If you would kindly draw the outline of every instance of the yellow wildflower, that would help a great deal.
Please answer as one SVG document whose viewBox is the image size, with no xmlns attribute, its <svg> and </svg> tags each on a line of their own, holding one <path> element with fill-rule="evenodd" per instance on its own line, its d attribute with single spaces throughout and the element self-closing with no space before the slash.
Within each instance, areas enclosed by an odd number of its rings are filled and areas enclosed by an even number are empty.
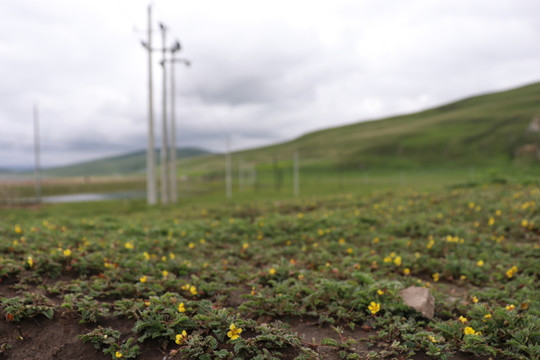
<svg viewBox="0 0 540 360">
<path fill-rule="evenodd" d="M 348 254 L 351 254 L 355 251 L 351 248 L 348 248 L 347 251 Z"/>
<path fill-rule="evenodd" d="M 14 229 L 15 233 L 20 234 L 22 233 L 22 229 L 19 225 L 15 225 Z"/>
<path fill-rule="evenodd" d="M 340 238 L 338 241 L 339 244 L 341 245 L 345 244 L 346 241 L 344 240 L 346 239 Z"/>
<path fill-rule="evenodd" d="M 139 280 L 141 283 L 145 283 L 147 280 L 147 276 L 141 276 L 139 279 Z"/>
<path fill-rule="evenodd" d="M 126 242 L 125 244 L 125 248 L 128 249 L 133 249 L 134 247 L 134 245 L 130 242 Z"/>
<path fill-rule="evenodd" d="M 515 309 L 515 305 L 511 304 L 506 306 L 506 310 L 511 311 Z"/>
<path fill-rule="evenodd" d="M 184 313 L 186 311 L 185 306 L 183 302 L 181 302 L 178 306 L 178 310 L 180 313 Z"/>
<path fill-rule="evenodd" d="M 241 335 L 239 335 L 242 331 L 242 329 L 241 328 L 237 328 L 234 323 L 230 325 L 230 330 L 227 334 L 228 337 L 232 340 L 238 339 L 237 338 Z"/>
<path fill-rule="evenodd" d="M 28 265 L 32 268 L 34 264 L 34 262 L 32 256 L 28 256 L 27 261 Z"/>
<path fill-rule="evenodd" d="M 193 295 L 197 295 L 197 290 L 195 286 L 191 286 L 189 289 L 190 293 Z"/>
<path fill-rule="evenodd" d="M 524 219 L 521 221 L 521 226 L 523 227 L 527 227 L 528 225 L 528 220 Z"/>
<path fill-rule="evenodd" d="M 434 282 L 438 282 L 439 280 L 439 273 L 434 273 L 433 275 L 432 273 L 432 277 L 434 281 Z"/>
<path fill-rule="evenodd" d="M 71 254 L 72 253 L 70 249 L 65 249 L 63 252 L 64 256 L 69 257 Z"/>
<path fill-rule="evenodd" d="M 169 274 L 167 270 L 163 270 L 162 273 L 163 278 L 166 278 L 168 275 Z"/>
<path fill-rule="evenodd" d="M 272 267 L 269 271 L 270 276 L 271 275 L 274 275 L 276 273 L 276 269 Z"/>
<path fill-rule="evenodd" d="M 475 304 L 479 302 L 479 299 L 475 296 L 473 296 L 472 300 Z"/>
<path fill-rule="evenodd" d="M 435 343 L 439 341 L 433 337 L 434 336 L 428 335 L 428 339 L 432 342 Z"/>
<path fill-rule="evenodd" d="M 375 302 L 371 302 L 368 308 L 372 314 L 375 314 L 380 311 L 380 304 Z"/>
<path fill-rule="evenodd" d="M 484 265 L 484 261 L 483 260 L 479 260 L 477 263 L 477 266 L 482 267 Z"/>
<path fill-rule="evenodd" d="M 401 264 L 401 258 L 402 257 L 399 256 L 395 257 L 394 262 L 395 265 L 400 266 Z"/>
<path fill-rule="evenodd" d="M 459 319 L 460 322 L 464 324 L 465 323 L 469 320 L 468 319 L 462 316 L 460 316 Z"/>
<path fill-rule="evenodd" d="M 484 316 L 485 319 L 489 319 L 492 318 L 492 315 L 489 313 L 485 315 Z"/>
<path fill-rule="evenodd" d="M 410 270 L 409 268 L 405 268 L 403 271 L 404 275 L 410 275 Z"/>
<path fill-rule="evenodd" d="M 188 244 L 189 249 L 193 249 L 195 246 L 195 244 L 191 242 Z"/>
<path fill-rule="evenodd" d="M 510 278 L 511 278 L 517 273 L 518 269 L 516 266 L 513 266 L 513 267 L 509 269 L 506 273 L 507 277 Z"/>
<path fill-rule="evenodd" d="M 378 295 L 382 296 L 384 293 L 384 291 L 380 289 L 377 291 Z"/>
<path fill-rule="evenodd" d="M 242 248 L 244 250 L 246 250 L 249 246 L 250 245 L 246 242 L 247 243 L 243 243 Z"/>
<path fill-rule="evenodd" d="M 122 358 L 123 356 L 123 354 L 121 352 L 117 351 L 116 350 L 115 357 L 118 358 Z"/>
<path fill-rule="evenodd" d="M 179 345 L 183 343 L 186 339 L 187 338 L 187 334 L 185 330 L 183 330 L 182 333 L 176 335 L 176 338 L 175 343 Z"/>
<path fill-rule="evenodd" d="M 476 331 L 471 327 L 466 327 L 464 330 L 464 334 L 467 335 L 477 335 Z"/>
</svg>

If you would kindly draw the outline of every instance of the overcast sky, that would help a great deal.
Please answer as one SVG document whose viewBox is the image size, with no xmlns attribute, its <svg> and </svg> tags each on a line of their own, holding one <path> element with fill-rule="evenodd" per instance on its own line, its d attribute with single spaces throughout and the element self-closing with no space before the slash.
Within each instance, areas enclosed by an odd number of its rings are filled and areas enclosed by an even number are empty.
<svg viewBox="0 0 540 360">
<path fill-rule="evenodd" d="M 155 0 L 153 4 L 155 33 L 154 44 L 159 47 L 162 41 L 156 23 L 160 21 L 169 26 L 168 47 L 176 37 L 182 42 L 181 56 L 193 62 L 192 68 L 176 65 L 178 146 L 196 146 L 219 152 L 224 151 L 224 134 L 231 134 L 233 151 L 288 140 L 313 130 L 420 110 L 476 94 L 512 88 L 540 80 L 540 0 L 358 0 L 354 1 L 338 0 Z M 3 0 L 0 5 L 0 168 L 33 165 L 32 106 L 39 103 L 42 132 L 43 166 L 55 166 L 146 148 L 147 118 L 147 55 L 140 43 L 145 37 L 147 1 L 133 0 Z M 158 62 L 161 55 L 156 53 L 154 66 L 156 131 L 159 137 L 161 127 L 162 75 Z"/>
</svg>

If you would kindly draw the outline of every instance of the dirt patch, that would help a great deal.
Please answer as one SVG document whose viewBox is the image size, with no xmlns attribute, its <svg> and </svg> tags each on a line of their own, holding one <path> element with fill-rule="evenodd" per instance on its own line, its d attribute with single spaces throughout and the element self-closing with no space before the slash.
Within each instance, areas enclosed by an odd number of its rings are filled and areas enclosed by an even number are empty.
<svg viewBox="0 0 540 360">
<path fill-rule="evenodd" d="M 96 324 L 79 324 L 79 317 L 72 313 L 56 313 L 54 319 L 50 320 L 43 316 L 24 320 L 19 323 L 8 322 L 4 320 L 0 320 L 0 344 L 5 343 L 12 346 L 0 354 L 0 359 L 35 360 L 63 359 L 80 360 L 100 360 L 111 359 L 110 355 L 104 355 L 101 351 L 95 350 L 90 343 L 83 343 L 77 336 L 90 332 L 98 326 L 111 327 L 121 332 L 124 337 L 131 332 L 133 321 L 122 319 L 105 320 Z M 158 348 L 142 344 L 140 359 L 159 360 L 163 359 L 164 354 Z"/>
</svg>

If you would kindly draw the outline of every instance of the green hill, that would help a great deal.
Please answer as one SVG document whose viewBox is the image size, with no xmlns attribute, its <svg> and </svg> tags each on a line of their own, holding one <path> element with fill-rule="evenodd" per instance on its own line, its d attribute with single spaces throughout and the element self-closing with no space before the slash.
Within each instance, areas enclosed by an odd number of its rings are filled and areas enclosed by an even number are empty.
<svg viewBox="0 0 540 360">
<path fill-rule="evenodd" d="M 134 152 L 122 155 L 61 167 L 43 170 L 45 176 L 105 176 L 125 175 L 144 174 L 146 167 L 146 150 Z M 177 159 L 183 159 L 208 154 L 208 151 L 196 148 L 182 148 L 177 150 Z M 159 159 L 159 150 L 156 150 L 156 159 Z"/>
<path fill-rule="evenodd" d="M 298 150 L 302 161 L 302 168 L 351 170 L 356 169 L 404 169 L 438 167 L 497 166 L 512 164 L 519 162 L 539 162 L 540 148 L 540 82 L 511 90 L 473 97 L 417 113 L 372 121 L 361 122 L 350 125 L 323 130 L 307 134 L 291 141 L 271 146 L 235 153 L 235 157 L 259 167 L 270 166 L 276 161 L 290 163 L 294 152 Z M 223 156 L 214 155 L 192 160 L 185 158 L 183 166 L 195 174 L 222 168 Z"/>
</svg>

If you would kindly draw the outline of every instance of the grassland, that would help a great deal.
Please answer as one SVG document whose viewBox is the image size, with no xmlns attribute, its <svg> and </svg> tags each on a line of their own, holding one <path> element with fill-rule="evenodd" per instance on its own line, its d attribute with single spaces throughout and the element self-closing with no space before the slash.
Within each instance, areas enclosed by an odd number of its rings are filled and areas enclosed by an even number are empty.
<svg viewBox="0 0 540 360">
<path fill-rule="evenodd" d="M 80 358 L 85 359 L 337 359 L 414 358 L 464 359 L 481 358 L 535 359 L 540 356 L 539 242 L 540 238 L 538 202 L 540 191 L 537 181 L 502 181 L 495 177 L 490 182 L 437 187 L 409 186 L 387 190 L 346 191 L 338 195 L 309 196 L 296 200 L 244 200 L 219 205 L 209 200 L 207 204 L 148 209 L 140 202 L 101 203 L 46 206 L 36 210 L 12 209 L 1 211 L 0 238 L 0 315 L 0 357 L 18 359 Z M 405 305 L 397 292 L 412 285 L 429 288 L 435 298 L 435 316 L 431 321 Z M 230 329 L 233 323 L 242 333 Z"/>
<path fill-rule="evenodd" d="M 529 162 L 527 156 L 521 157 L 516 154 L 522 146 L 530 144 L 540 149 L 540 132 L 532 132 L 527 130 L 535 118 L 540 117 L 540 82 L 512 90 L 473 97 L 418 113 L 365 122 L 313 132 L 291 141 L 267 147 L 233 153 L 235 160 L 241 159 L 244 165 L 262 169 L 272 167 L 274 163 L 286 165 L 292 162 L 293 152 L 299 152 L 303 169 L 322 172 L 333 171 L 374 171 L 381 170 L 441 168 L 453 169 L 473 166 L 478 167 L 506 167 L 518 162 Z M 180 162 L 179 169 L 189 175 L 200 175 L 222 168 L 223 157 L 212 155 L 200 158 L 186 159 Z"/>
<path fill-rule="evenodd" d="M 122 155 L 105 158 L 72 165 L 48 169 L 44 171 L 44 175 L 48 177 L 72 177 L 119 176 L 137 176 L 145 173 L 146 165 L 146 151 L 138 151 Z M 196 148 L 181 148 L 176 150 L 176 158 L 179 159 L 194 157 L 209 153 L 204 150 Z M 155 157 L 159 159 L 159 150 L 156 150 Z"/>
<path fill-rule="evenodd" d="M 0 358 L 17 359 L 298 359 L 540 359 L 540 233 L 539 188 L 540 169 L 535 158 L 519 157 L 517 151 L 525 145 L 540 146 L 539 133 L 528 130 L 540 111 L 540 83 L 518 89 L 473 98 L 415 114 L 321 131 L 284 144 L 234 154 L 233 199 L 225 199 L 223 156 L 209 155 L 179 162 L 180 175 L 187 175 L 179 183 L 180 205 L 148 208 L 142 201 L 126 201 L 0 208 Z M 115 182 L 65 180 L 43 190 L 55 193 L 142 188 L 142 181 L 123 178 Z M 430 320 L 404 304 L 399 291 L 412 285 L 429 289 L 435 298 L 435 316 Z M 300 151 L 300 197 L 293 197 L 292 153 Z M 2 191 L 31 194 L 31 184 Z"/>
</svg>

